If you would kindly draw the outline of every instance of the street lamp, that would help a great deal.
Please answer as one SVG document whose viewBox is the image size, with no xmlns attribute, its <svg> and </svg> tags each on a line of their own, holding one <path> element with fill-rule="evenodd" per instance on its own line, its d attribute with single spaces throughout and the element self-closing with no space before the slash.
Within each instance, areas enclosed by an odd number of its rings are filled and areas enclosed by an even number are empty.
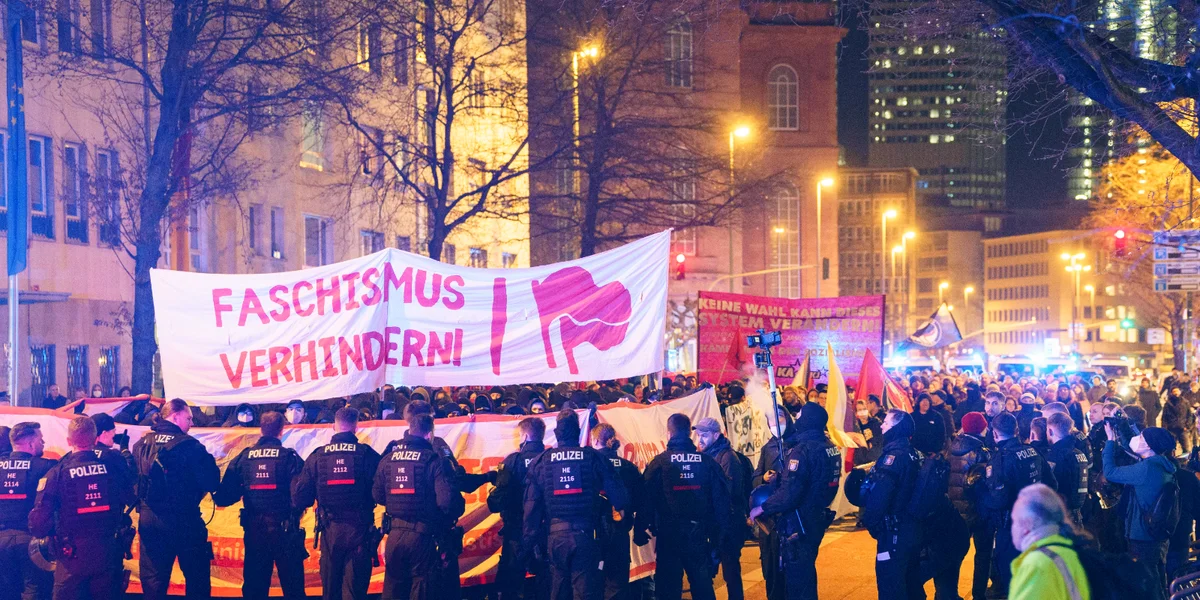
<svg viewBox="0 0 1200 600">
<path fill-rule="evenodd" d="M 902 254 L 902 289 L 904 293 L 904 298 L 901 310 L 901 335 L 907 327 L 907 313 L 909 306 L 910 298 L 909 294 L 910 290 L 908 269 L 907 246 L 909 240 L 915 238 L 916 233 L 910 230 L 904 233 L 901 240 Z"/>
<path fill-rule="evenodd" d="M 728 193 L 731 207 L 734 201 L 735 189 L 735 139 L 740 138 L 747 138 L 752 131 L 748 125 L 736 125 L 729 131 L 729 176 Z M 728 241 L 728 270 L 730 274 L 734 273 L 734 231 L 732 221 L 727 225 Z M 734 293 L 734 280 L 731 276 L 729 280 L 729 292 Z M 778 226 L 775 233 L 780 233 Z"/>
<path fill-rule="evenodd" d="M 821 283 L 824 277 L 825 273 L 824 265 L 822 260 L 821 245 L 822 239 L 821 235 L 822 219 L 822 188 L 834 186 L 834 181 L 832 178 L 827 177 L 819 180 L 816 187 L 816 262 L 817 266 L 816 283 L 816 297 L 821 297 Z"/>
<path fill-rule="evenodd" d="M 1063 260 L 1069 262 L 1065 270 L 1074 277 L 1074 292 L 1072 300 L 1071 329 L 1071 337 L 1072 345 L 1076 345 L 1079 341 L 1078 312 L 1078 308 L 1081 303 L 1081 283 L 1080 281 L 1082 272 L 1091 272 L 1091 265 L 1085 265 L 1080 262 L 1086 258 L 1086 254 L 1082 252 L 1072 254 L 1065 252 L 1059 257 Z"/>
<path fill-rule="evenodd" d="M 887 224 L 888 220 L 896 217 L 898 212 L 894 209 L 887 209 L 881 213 L 881 232 L 880 263 L 881 273 L 879 293 L 884 294 L 886 287 L 886 272 Z"/>
<path fill-rule="evenodd" d="M 969 315 L 969 308 L 970 310 L 969 299 L 970 295 L 975 292 L 975 288 L 968 284 L 963 290 L 964 300 L 962 318 L 964 327 L 967 327 L 967 319 Z"/>
<path fill-rule="evenodd" d="M 582 58 L 597 58 L 599 54 L 599 47 L 594 46 L 587 46 L 580 50 L 572 52 L 572 84 L 573 106 L 573 124 L 574 166 L 578 167 L 580 140 L 580 94 L 579 90 L 580 70 L 580 62 Z M 579 193 L 577 174 L 573 174 L 573 193 Z"/>
<path fill-rule="evenodd" d="M 944 303 L 944 291 L 950 287 L 949 282 L 944 281 L 939 284 L 938 288 L 939 300 L 939 306 Z"/>
</svg>

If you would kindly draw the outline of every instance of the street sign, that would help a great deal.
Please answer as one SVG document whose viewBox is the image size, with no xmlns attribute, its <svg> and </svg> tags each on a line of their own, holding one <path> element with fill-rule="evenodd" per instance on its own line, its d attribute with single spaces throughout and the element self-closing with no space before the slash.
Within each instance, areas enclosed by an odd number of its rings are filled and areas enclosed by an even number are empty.
<svg viewBox="0 0 1200 600">
<path fill-rule="evenodd" d="M 1200 291 L 1200 277 L 1183 276 L 1181 277 L 1168 279 L 1158 278 L 1154 278 L 1154 291 L 1159 292 L 1190 291 Z"/>
<path fill-rule="evenodd" d="M 1177 247 L 1154 247 L 1154 258 L 1156 261 L 1167 260 L 1175 261 L 1182 260 L 1187 260 L 1200 261 L 1200 250 L 1186 249 L 1180 249 Z"/>
<path fill-rule="evenodd" d="M 1152 237 L 1154 245 L 1200 245 L 1200 230 L 1157 231 L 1153 233 Z"/>
<path fill-rule="evenodd" d="M 1157 261 L 1154 265 L 1154 275 L 1157 277 L 1164 277 L 1182 275 L 1200 275 L 1200 261 Z"/>
<path fill-rule="evenodd" d="M 1159 231 L 1152 233 L 1154 262 L 1154 288 L 1156 292 L 1200 291 L 1200 230 Z"/>
<path fill-rule="evenodd" d="M 1163 328 L 1148 328 L 1146 331 L 1146 343 L 1152 345 L 1166 344 L 1166 330 Z"/>
</svg>

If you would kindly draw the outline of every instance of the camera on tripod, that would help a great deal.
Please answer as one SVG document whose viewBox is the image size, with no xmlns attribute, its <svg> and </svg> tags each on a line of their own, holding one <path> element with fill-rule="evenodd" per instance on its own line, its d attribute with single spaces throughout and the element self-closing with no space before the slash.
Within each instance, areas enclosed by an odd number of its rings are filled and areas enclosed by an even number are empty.
<svg viewBox="0 0 1200 600">
<path fill-rule="evenodd" d="M 755 364 L 756 368 L 769 368 L 772 366 L 770 349 L 781 344 L 781 331 L 768 332 L 760 328 L 755 334 L 747 336 L 747 347 L 753 349 L 758 349 L 759 351 L 755 353 Z"/>
</svg>

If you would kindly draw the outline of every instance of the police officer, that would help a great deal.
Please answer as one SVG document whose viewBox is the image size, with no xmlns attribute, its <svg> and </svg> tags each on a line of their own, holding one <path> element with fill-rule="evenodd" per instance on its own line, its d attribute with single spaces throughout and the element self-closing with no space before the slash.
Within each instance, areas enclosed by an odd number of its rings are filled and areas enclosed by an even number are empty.
<svg viewBox="0 0 1200 600">
<path fill-rule="evenodd" d="M 841 471 L 841 453 L 828 439 L 825 434 L 828 415 L 824 408 L 814 402 L 804 405 L 793 426 L 798 433 L 795 443 L 788 452 L 781 484 L 763 504 L 751 510 L 749 515 L 752 520 L 764 515 L 775 517 L 776 527 L 780 529 L 780 555 L 782 559 L 787 599 L 817 599 L 817 576 L 815 564 L 822 537 L 835 516 L 829 508 L 837 494 Z"/>
<path fill-rule="evenodd" d="M 449 521 L 446 516 L 453 507 L 452 468 L 447 460 L 434 450 L 430 440 L 433 430 L 433 417 L 427 414 L 420 414 L 407 421 L 409 428 L 402 441 L 389 453 L 384 454 L 375 474 L 373 486 L 373 501 L 385 506 L 391 521 L 385 549 L 386 569 L 382 598 L 386 600 L 397 598 L 424 600 L 430 596 L 430 588 L 438 559 L 435 537 L 436 530 L 445 527 Z"/>
<path fill-rule="evenodd" d="M 1051 445 L 1045 457 L 1052 469 L 1058 486 L 1058 493 L 1062 497 L 1074 523 L 1081 523 L 1081 510 L 1088 494 L 1088 471 L 1089 465 L 1087 457 L 1078 447 L 1077 440 L 1072 434 L 1073 422 L 1069 415 L 1062 413 L 1051 413 L 1048 419 L 1047 432 Z"/>
<path fill-rule="evenodd" d="M 990 428 L 996 440 L 996 449 L 986 470 L 984 505 L 989 519 L 997 531 L 993 555 L 994 580 L 993 587 L 997 593 L 1006 596 L 1011 579 L 1011 563 L 1020 553 L 1015 547 L 1011 534 L 1011 512 L 1017 496 L 1022 488 L 1035 483 L 1044 483 L 1056 489 L 1054 476 L 1047 462 L 1036 450 L 1021 442 L 1016 418 L 1012 414 L 1003 413 L 992 420 Z"/>
<path fill-rule="evenodd" d="M 488 495 L 487 503 L 490 511 L 501 514 L 502 526 L 500 531 L 502 546 L 496 581 L 500 600 L 514 600 L 526 582 L 526 567 L 523 563 L 522 545 L 524 506 L 524 492 L 529 464 L 544 451 L 545 423 L 541 418 L 529 417 L 520 421 L 517 428 L 520 436 L 519 450 L 505 457 L 498 470 L 495 487 Z M 549 577 L 543 572 L 536 577 L 534 584 L 539 592 L 538 597 L 545 600 L 549 597 Z M 535 564 L 532 570 L 541 571 Z"/>
<path fill-rule="evenodd" d="M 199 441 L 188 435 L 193 416 L 189 406 L 182 399 L 173 399 L 163 404 L 160 418 L 147 434 L 134 445 L 133 454 L 138 471 L 139 525 L 139 570 L 144 596 L 147 600 L 165 600 L 173 566 L 177 558 L 186 582 L 186 598 L 208 598 L 211 594 L 211 562 L 213 555 L 206 526 L 198 507 L 205 495 L 216 490 L 220 482 L 220 473 L 214 459 Z"/>
<path fill-rule="evenodd" d="M 295 481 L 292 491 L 293 508 L 303 511 L 317 501 L 317 533 L 320 538 L 320 572 L 324 600 L 358 600 L 366 597 L 373 561 L 379 542 L 372 536 L 374 528 L 374 503 L 371 497 L 373 479 L 381 457 L 370 445 L 359 442 L 355 434 L 359 412 L 345 406 L 335 413 L 333 426 L 334 432 L 330 443 L 316 449 L 306 460 L 302 471 Z"/>
<path fill-rule="evenodd" d="M 727 483 L 719 465 L 710 457 L 698 452 L 690 437 L 691 421 L 686 415 L 675 413 L 668 418 L 667 426 L 669 437 L 666 450 L 654 458 L 644 470 L 645 500 L 635 530 L 635 541 L 644 546 L 646 530 L 657 536 L 656 597 L 662 600 L 677 600 L 681 597 L 683 576 L 686 571 L 691 588 L 692 599 L 713 600 L 715 596 L 711 582 L 710 554 L 713 542 L 720 541 L 729 527 L 731 508 Z"/>
<path fill-rule="evenodd" d="M 630 537 L 643 494 L 642 490 L 643 484 L 642 474 L 634 463 L 618 456 L 619 442 L 612 424 L 603 423 L 591 428 L 592 447 L 610 462 L 629 495 L 629 504 L 625 511 L 607 510 L 602 519 L 601 553 L 604 579 L 604 600 L 625 599 L 629 594 L 629 577 L 631 561 Z"/>
<path fill-rule="evenodd" d="M 798 433 L 792 425 L 792 417 L 785 407 L 779 406 L 777 412 L 781 425 L 770 428 L 773 434 L 760 451 L 759 461 L 752 475 L 752 491 L 762 485 L 766 485 L 777 488 L 782 478 L 781 474 L 784 470 L 783 457 L 787 449 L 796 443 L 795 437 Z M 769 525 L 758 529 L 760 560 L 768 600 L 783 600 L 786 596 L 786 592 L 783 572 L 780 568 L 780 558 L 778 553 L 780 544 L 778 528 Z M 784 438 L 782 446 L 776 434 L 776 429 L 782 429 Z"/>
<path fill-rule="evenodd" d="M 540 454 L 529 465 L 524 502 L 523 541 L 526 549 L 545 548 L 550 562 L 552 595 L 557 600 L 574 597 L 579 598 L 598 599 L 603 588 L 600 584 L 600 548 L 595 535 L 599 526 L 601 499 L 602 491 L 615 510 L 624 510 L 628 504 L 628 494 L 609 462 L 591 447 L 579 447 L 580 429 L 577 415 L 571 410 L 565 409 L 558 414 L 555 432 L 557 446 Z"/>
<path fill-rule="evenodd" d="M 744 596 L 741 574 L 740 557 L 747 535 L 746 519 L 748 508 L 750 469 L 742 456 L 732 449 L 728 439 L 721 432 L 720 424 L 714 419 L 710 417 L 699 420 L 695 426 L 699 449 L 705 454 L 712 457 L 720 466 L 728 484 L 732 510 L 730 517 L 730 526 L 723 539 L 719 541 L 716 550 L 730 600 L 741 600 Z"/>
<path fill-rule="evenodd" d="M 304 533 L 299 527 L 299 514 L 291 504 L 291 485 L 303 469 L 303 461 L 293 449 L 283 447 L 280 438 L 284 423 L 284 417 L 276 411 L 263 414 L 260 426 L 261 436 L 254 446 L 243 449 L 227 466 L 221 485 L 214 495 L 214 501 L 221 507 L 231 506 L 240 500 L 244 501 L 240 522 L 244 530 L 243 597 L 249 599 L 266 598 L 269 592 L 272 570 L 277 569 L 284 598 L 301 599 L 305 596 L 303 562 L 307 555 L 304 549 Z"/>
<path fill-rule="evenodd" d="M 40 484 L 36 504 L 30 515 L 30 529 L 38 537 L 56 534 L 57 561 L 54 576 L 54 600 L 71 600 L 89 596 L 93 600 L 106 600 L 123 596 L 122 560 L 124 552 L 118 533 L 129 524 L 123 509 L 135 501 L 133 477 L 124 458 L 114 451 L 95 449 L 96 431 L 94 422 L 86 416 L 78 416 L 69 423 L 66 437 L 73 451 L 50 470 Z"/>
<path fill-rule="evenodd" d="M 41 457 L 45 446 L 39 423 L 33 422 L 21 422 L 12 427 L 8 435 L 12 445 L 12 453 L 0 458 L 0 500 L 0 566 L 0 600 L 15 600 L 22 598 L 46 600 L 51 596 L 52 581 L 50 574 L 38 568 L 30 561 L 28 552 L 30 511 L 33 507 L 39 483 L 57 462 Z"/>
<path fill-rule="evenodd" d="M 884 440 L 882 454 L 870 471 L 858 494 L 862 511 L 861 520 L 877 543 L 876 570 L 878 596 L 880 600 L 913 600 L 924 597 L 918 557 L 922 534 L 919 521 L 909 514 L 908 507 L 919 470 L 920 459 L 910 442 L 916 426 L 908 413 L 894 409 L 887 412 L 882 428 Z"/>
</svg>

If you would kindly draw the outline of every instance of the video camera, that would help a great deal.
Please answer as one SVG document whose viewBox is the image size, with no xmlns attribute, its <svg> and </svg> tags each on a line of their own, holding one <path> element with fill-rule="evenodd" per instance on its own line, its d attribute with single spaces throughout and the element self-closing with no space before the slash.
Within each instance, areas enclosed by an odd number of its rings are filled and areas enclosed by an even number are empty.
<svg viewBox="0 0 1200 600">
<path fill-rule="evenodd" d="M 757 330 L 756 334 L 747 336 L 747 347 L 751 349 L 758 349 L 759 351 L 755 353 L 755 364 L 756 368 L 770 369 L 772 367 L 771 356 L 771 348 L 780 345 L 782 340 L 780 331 L 767 332 L 761 328 Z"/>
<path fill-rule="evenodd" d="M 1131 440 L 1140 433 L 1138 426 L 1129 417 L 1124 414 L 1123 410 L 1117 409 L 1111 416 L 1103 418 L 1105 425 L 1111 426 L 1116 437 L 1115 442 L 1122 448 L 1129 450 Z"/>
</svg>

